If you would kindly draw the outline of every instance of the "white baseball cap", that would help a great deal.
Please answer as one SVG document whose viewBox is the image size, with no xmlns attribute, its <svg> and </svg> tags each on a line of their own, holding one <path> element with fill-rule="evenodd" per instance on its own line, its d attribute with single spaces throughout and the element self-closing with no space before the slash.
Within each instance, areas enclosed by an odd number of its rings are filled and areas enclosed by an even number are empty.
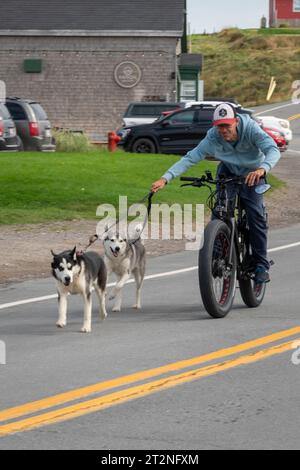
<svg viewBox="0 0 300 470">
<path fill-rule="evenodd" d="M 221 105 L 217 106 L 214 113 L 213 120 L 213 125 L 216 126 L 223 124 L 228 124 L 230 125 L 235 123 L 236 121 L 236 112 L 234 108 L 228 103 L 222 103 Z"/>
</svg>

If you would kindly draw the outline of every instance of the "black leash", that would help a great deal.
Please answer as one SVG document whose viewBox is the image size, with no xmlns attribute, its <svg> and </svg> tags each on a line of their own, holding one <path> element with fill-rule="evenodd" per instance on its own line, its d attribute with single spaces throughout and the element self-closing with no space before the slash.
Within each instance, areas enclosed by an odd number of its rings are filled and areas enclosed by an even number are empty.
<svg viewBox="0 0 300 470">
<path fill-rule="evenodd" d="M 146 225 L 149 217 L 151 213 L 152 201 L 152 199 L 155 193 L 151 192 L 149 192 L 144 198 L 136 203 L 137 204 L 143 204 L 146 200 L 148 201 L 147 208 L 147 214 L 144 221 L 142 229 L 140 233 L 141 234 L 145 228 Z M 95 234 L 89 238 L 89 244 L 80 252 L 83 253 L 89 249 L 95 242 L 101 238 L 103 234 L 100 236 L 96 234 Z M 106 231 L 108 232 L 113 227 L 118 225 L 120 221 L 118 219 L 116 222 L 109 227 L 108 227 Z M 130 242 L 130 244 L 134 244 L 139 239 L 140 239 L 140 235 L 137 239 L 132 242 Z"/>
</svg>

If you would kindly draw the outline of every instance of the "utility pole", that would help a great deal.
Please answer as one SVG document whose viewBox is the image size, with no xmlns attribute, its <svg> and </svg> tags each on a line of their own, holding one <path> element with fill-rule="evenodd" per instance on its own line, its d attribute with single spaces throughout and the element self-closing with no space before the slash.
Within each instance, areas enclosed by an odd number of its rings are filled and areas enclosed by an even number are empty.
<svg viewBox="0 0 300 470">
<path fill-rule="evenodd" d="M 187 0 L 184 0 L 184 8 L 183 12 L 184 16 L 183 33 L 181 44 L 182 53 L 188 53 L 188 48 L 187 29 Z"/>
</svg>

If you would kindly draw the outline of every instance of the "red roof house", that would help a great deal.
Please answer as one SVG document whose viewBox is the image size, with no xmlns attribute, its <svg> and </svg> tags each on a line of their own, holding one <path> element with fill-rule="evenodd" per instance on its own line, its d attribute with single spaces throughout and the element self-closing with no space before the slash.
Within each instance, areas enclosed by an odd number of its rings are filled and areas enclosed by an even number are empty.
<svg viewBox="0 0 300 470">
<path fill-rule="evenodd" d="M 270 0 L 270 22 L 269 20 L 270 27 L 277 27 L 284 24 L 290 26 L 294 27 L 296 26 L 300 26 L 300 0 Z"/>
</svg>

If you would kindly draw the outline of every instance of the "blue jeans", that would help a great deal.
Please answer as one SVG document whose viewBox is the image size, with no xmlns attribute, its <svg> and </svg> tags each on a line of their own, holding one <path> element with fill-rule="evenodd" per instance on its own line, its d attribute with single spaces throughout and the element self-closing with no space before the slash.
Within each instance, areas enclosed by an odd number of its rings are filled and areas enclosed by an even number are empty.
<svg viewBox="0 0 300 470">
<path fill-rule="evenodd" d="M 255 191 L 255 186 L 250 187 L 245 184 L 241 186 L 233 183 L 230 183 L 227 187 L 228 194 L 232 207 L 233 205 L 237 194 L 239 191 L 242 206 L 246 212 L 248 220 L 250 235 L 250 242 L 252 249 L 252 253 L 256 266 L 262 266 L 269 271 L 270 265 L 267 257 L 268 229 L 266 212 L 264 204 L 263 195 L 257 194 Z M 235 176 L 228 169 L 224 163 L 221 163 L 218 168 L 217 175 Z M 260 184 L 264 184 L 264 180 L 261 180 Z"/>
</svg>

